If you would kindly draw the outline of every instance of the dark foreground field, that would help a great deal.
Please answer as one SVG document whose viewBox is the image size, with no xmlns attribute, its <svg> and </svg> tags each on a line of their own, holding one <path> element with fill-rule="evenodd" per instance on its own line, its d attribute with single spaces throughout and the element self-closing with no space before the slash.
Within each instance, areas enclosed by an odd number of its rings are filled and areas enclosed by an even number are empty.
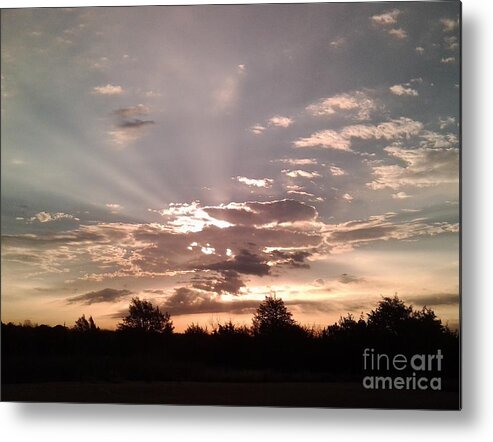
<svg viewBox="0 0 493 442">
<path fill-rule="evenodd" d="M 54 382 L 52 383 L 3 384 L 2 391 L 2 401 L 34 402 L 123 403 L 158 404 L 199 405 L 275 406 L 308 407 L 390 408 L 405 409 L 459 409 L 459 393 L 449 391 L 367 391 L 358 383 L 282 382 L 270 383 L 170 382 L 135 382 L 113 383 Z"/>
</svg>

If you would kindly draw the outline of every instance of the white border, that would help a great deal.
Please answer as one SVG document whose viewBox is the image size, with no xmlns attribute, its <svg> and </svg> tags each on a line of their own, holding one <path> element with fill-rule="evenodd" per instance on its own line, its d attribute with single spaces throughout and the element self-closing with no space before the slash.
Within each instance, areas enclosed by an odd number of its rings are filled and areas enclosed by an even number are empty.
<svg viewBox="0 0 493 442">
<path fill-rule="evenodd" d="M 279 441 L 371 440 L 399 442 L 422 440 L 427 441 L 444 440 L 448 441 L 487 440 L 492 435 L 493 361 L 492 329 L 493 319 L 493 293 L 491 289 L 492 257 L 492 179 L 493 175 L 492 110 L 493 97 L 491 84 L 493 77 L 492 63 L 493 27 L 492 2 L 481 0 L 463 0 L 463 287 L 463 412 L 434 411 L 400 411 L 215 407 L 138 406 L 47 404 L 0 404 L 0 431 L 5 440 L 28 441 L 73 441 L 128 440 L 137 441 L 146 439 L 179 441 L 191 439 L 201 441 Z M 83 2 L 44 0 L 0 0 L 0 7 L 120 5 L 209 3 L 205 1 L 184 2 L 177 0 L 169 2 L 108 0 Z M 216 0 L 216 4 L 233 2 Z"/>
</svg>

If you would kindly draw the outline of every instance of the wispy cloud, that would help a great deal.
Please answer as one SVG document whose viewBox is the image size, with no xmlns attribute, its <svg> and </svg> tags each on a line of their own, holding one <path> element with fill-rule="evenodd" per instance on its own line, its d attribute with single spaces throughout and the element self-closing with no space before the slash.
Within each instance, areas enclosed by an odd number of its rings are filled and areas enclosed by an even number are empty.
<svg viewBox="0 0 493 442">
<path fill-rule="evenodd" d="M 358 120 L 366 120 L 370 119 L 371 113 L 377 109 L 377 104 L 367 93 L 360 91 L 354 91 L 349 93 L 338 94 L 330 97 L 324 98 L 306 107 L 306 110 L 311 114 L 315 116 L 331 116 L 338 115 L 353 116 Z"/>
<path fill-rule="evenodd" d="M 293 124 L 294 122 L 293 118 L 277 115 L 268 120 L 269 127 L 270 126 L 281 127 L 286 128 Z"/>
<path fill-rule="evenodd" d="M 132 295 L 132 292 L 126 289 L 118 289 L 106 288 L 101 290 L 89 292 L 84 294 L 68 298 L 67 301 L 68 304 L 74 304 L 78 303 L 88 305 L 99 303 L 117 302 L 123 298 L 127 298 L 128 296 Z"/>
<path fill-rule="evenodd" d="M 395 38 L 399 40 L 403 40 L 407 38 L 408 34 L 407 33 L 404 29 L 400 28 L 393 28 L 388 31 L 388 34 Z"/>
</svg>

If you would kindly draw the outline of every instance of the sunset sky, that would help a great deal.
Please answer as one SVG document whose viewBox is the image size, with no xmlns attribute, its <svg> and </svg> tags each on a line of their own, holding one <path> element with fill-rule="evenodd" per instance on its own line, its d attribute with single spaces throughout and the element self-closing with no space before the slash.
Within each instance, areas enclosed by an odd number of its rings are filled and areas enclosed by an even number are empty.
<svg viewBox="0 0 493 442">
<path fill-rule="evenodd" d="M 134 295 L 148 299 L 170 313 L 178 332 L 192 322 L 207 325 L 227 319 L 250 325 L 252 313 L 265 295 L 274 294 L 284 300 L 298 322 L 325 326 L 347 313 L 368 312 L 382 296 L 398 296 L 418 307 L 429 305 L 452 327 L 457 326 L 459 293 L 459 121 L 460 89 L 459 4 L 454 2 L 383 3 L 3 10 L 1 20 L 1 137 L 2 321 L 72 325 L 81 314 L 92 315 L 99 327 L 114 328 Z"/>
</svg>

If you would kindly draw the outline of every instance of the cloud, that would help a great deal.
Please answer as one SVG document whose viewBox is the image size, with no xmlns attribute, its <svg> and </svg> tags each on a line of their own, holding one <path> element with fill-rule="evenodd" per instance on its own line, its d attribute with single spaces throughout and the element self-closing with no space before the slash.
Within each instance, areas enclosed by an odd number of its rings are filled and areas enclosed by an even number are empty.
<svg viewBox="0 0 493 442">
<path fill-rule="evenodd" d="M 151 112 L 148 107 L 142 104 L 137 104 L 139 105 L 129 107 L 121 108 L 114 110 L 113 114 L 123 119 L 127 119 L 132 118 L 139 116 L 147 115 Z"/>
<path fill-rule="evenodd" d="M 405 85 L 399 84 L 397 85 L 392 86 L 388 89 L 390 90 L 392 94 L 400 96 L 417 96 L 419 95 L 417 91 L 416 90 L 409 87 L 405 87 Z"/>
<path fill-rule="evenodd" d="M 456 60 L 455 57 L 443 57 L 442 56 L 441 63 L 446 64 L 454 64 Z"/>
<path fill-rule="evenodd" d="M 334 49 L 339 49 L 343 47 L 346 43 L 347 41 L 345 37 L 337 37 L 336 39 L 332 40 L 329 44 L 330 47 Z"/>
<path fill-rule="evenodd" d="M 33 217 L 29 218 L 29 221 L 34 222 L 36 221 L 42 223 L 57 221 L 65 219 L 76 221 L 80 221 L 80 219 L 72 215 L 63 213 L 62 212 L 52 213 L 43 211 L 34 215 Z"/>
<path fill-rule="evenodd" d="M 78 303 L 88 305 L 100 303 L 116 302 L 131 295 L 134 292 L 124 289 L 118 289 L 106 288 L 101 290 L 89 292 L 82 295 L 77 296 L 66 299 L 68 304 L 73 304 Z"/>
<path fill-rule="evenodd" d="M 445 36 L 444 39 L 445 44 L 445 48 L 448 50 L 454 51 L 458 49 L 459 49 L 459 42 L 457 37 L 455 36 Z"/>
<path fill-rule="evenodd" d="M 291 118 L 277 115 L 268 120 L 269 127 L 270 126 L 281 127 L 286 128 L 293 124 L 294 122 L 295 121 Z"/>
<path fill-rule="evenodd" d="M 350 202 L 354 199 L 350 194 L 346 193 L 342 196 L 342 200 L 343 199 L 347 201 Z"/>
<path fill-rule="evenodd" d="M 293 158 L 290 158 L 286 159 L 280 159 L 275 161 L 295 166 L 310 165 L 315 165 L 319 162 L 315 159 L 309 159 L 305 158 L 299 159 Z"/>
<path fill-rule="evenodd" d="M 221 221 L 225 221 L 233 225 L 249 225 L 262 226 L 275 224 L 290 223 L 314 220 L 318 215 L 315 208 L 304 203 L 288 199 L 269 202 L 261 202 L 231 203 L 227 205 L 215 207 L 205 207 L 203 210 L 211 217 Z"/>
<path fill-rule="evenodd" d="M 415 239 L 424 236 L 434 236 L 449 233 L 457 233 L 459 230 L 459 224 L 445 221 L 441 222 L 427 222 L 427 218 L 413 218 L 409 220 L 405 219 L 399 219 L 397 213 L 389 213 L 381 215 L 372 216 L 365 220 L 356 220 L 334 225 L 328 226 L 326 233 L 326 242 L 331 248 L 332 253 L 350 252 L 353 248 L 363 246 L 375 241 L 404 240 Z M 413 215 L 413 212 L 407 215 Z"/>
<path fill-rule="evenodd" d="M 325 98 L 313 103 L 306 107 L 306 110 L 311 114 L 315 116 L 328 116 L 339 115 L 352 116 L 361 121 L 370 119 L 371 113 L 377 109 L 377 103 L 364 92 L 360 91 L 352 91 L 354 92 L 340 94 Z"/>
<path fill-rule="evenodd" d="M 123 207 L 122 205 L 115 203 L 108 203 L 104 206 L 111 210 L 112 211 L 110 212 L 115 214 L 119 212 Z"/>
<path fill-rule="evenodd" d="M 309 137 L 301 138 L 293 142 L 294 147 L 299 148 L 318 147 L 329 148 L 338 150 L 351 151 L 351 144 L 350 140 L 342 135 L 338 132 L 333 130 L 322 130 L 324 131 L 319 131 L 312 134 Z"/>
<path fill-rule="evenodd" d="M 345 273 L 344 273 L 339 276 L 338 281 L 343 284 L 350 284 L 363 282 L 364 280 L 363 278 L 357 277 L 356 276 Z"/>
<path fill-rule="evenodd" d="M 206 270 L 214 270 L 222 273 L 231 271 L 239 273 L 260 276 L 264 276 L 270 274 L 270 267 L 265 258 L 261 255 L 253 253 L 245 249 L 241 249 L 239 254 L 230 259 L 199 267 L 200 268 Z"/>
<path fill-rule="evenodd" d="M 399 160 L 405 164 L 402 166 L 397 164 L 387 165 L 375 165 L 372 172 L 375 179 L 366 185 L 375 190 L 387 188 L 398 189 L 405 186 L 422 187 L 436 186 L 442 184 L 454 184 L 458 183 L 459 177 L 459 150 L 455 148 L 435 149 L 422 147 L 420 148 L 408 149 L 395 145 L 384 149 L 390 156 Z"/>
<path fill-rule="evenodd" d="M 250 129 L 251 132 L 257 135 L 259 135 L 263 133 L 266 129 L 266 127 L 262 126 L 259 124 L 252 126 Z"/>
<path fill-rule="evenodd" d="M 455 305 L 459 304 L 460 300 L 460 295 L 457 293 L 440 293 L 436 294 L 432 294 L 409 296 L 403 296 L 404 301 L 411 303 L 417 304 L 422 306 L 433 307 L 445 305 Z"/>
<path fill-rule="evenodd" d="M 123 89 L 121 86 L 108 84 L 104 86 L 98 86 L 93 88 L 93 94 L 100 95 L 119 95 L 123 93 Z"/>
<path fill-rule="evenodd" d="M 404 29 L 400 28 L 395 28 L 397 29 L 390 29 L 388 32 L 388 34 L 397 39 L 402 40 L 407 38 L 407 33 Z"/>
<path fill-rule="evenodd" d="M 238 175 L 235 179 L 239 182 L 244 184 L 250 187 L 267 188 L 272 186 L 274 180 L 272 179 L 267 178 L 259 179 L 253 179 L 245 177 L 239 176 Z"/>
<path fill-rule="evenodd" d="M 306 138 L 302 138 L 293 142 L 294 146 L 299 148 L 306 147 L 317 147 L 330 148 L 340 150 L 351 151 L 351 138 L 357 138 L 366 140 L 373 139 L 379 139 L 392 140 L 410 137 L 419 134 L 423 127 L 423 123 L 404 117 L 400 117 L 399 119 L 395 119 L 375 125 L 366 125 L 362 124 L 346 126 L 341 131 L 328 130 L 317 132 Z"/>
<path fill-rule="evenodd" d="M 459 27 L 459 23 L 458 19 L 442 18 L 440 21 L 441 25 L 442 23 L 442 28 L 443 32 L 447 32 L 446 33 L 455 31 Z"/>
<path fill-rule="evenodd" d="M 302 170 L 290 170 L 284 169 L 286 170 L 282 170 L 282 173 L 292 178 L 305 178 L 309 179 L 318 178 L 322 176 L 317 172 L 315 170 L 314 172 L 310 172 Z"/>
<path fill-rule="evenodd" d="M 116 147 L 123 148 L 137 141 L 147 133 L 149 126 L 155 125 L 155 121 L 147 119 L 138 118 L 150 114 L 150 109 L 142 103 L 134 106 L 119 108 L 113 111 L 114 121 L 112 129 L 107 132 L 112 142 Z"/>
<path fill-rule="evenodd" d="M 330 165 L 329 167 L 330 173 L 331 171 L 332 176 L 341 176 L 346 174 L 346 171 L 339 167 L 334 165 Z"/>
<path fill-rule="evenodd" d="M 392 194 L 392 198 L 395 199 L 405 199 L 412 198 L 412 196 L 407 194 L 404 192 L 396 192 L 398 193 Z"/>
<path fill-rule="evenodd" d="M 382 13 L 382 14 L 373 15 L 370 19 L 373 24 L 379 26 L 384 27 L 396 24 L 397 22 L 397 18 L 402 12 L 398 9 L 394 9 Z"/>
<path fill-rule="evenodd" d="M 425 51 L 425 49 L 423 47 L 419 46 L 415 48 L 415 50 L 418 55 L 422 55 Z"/>
</svg>

